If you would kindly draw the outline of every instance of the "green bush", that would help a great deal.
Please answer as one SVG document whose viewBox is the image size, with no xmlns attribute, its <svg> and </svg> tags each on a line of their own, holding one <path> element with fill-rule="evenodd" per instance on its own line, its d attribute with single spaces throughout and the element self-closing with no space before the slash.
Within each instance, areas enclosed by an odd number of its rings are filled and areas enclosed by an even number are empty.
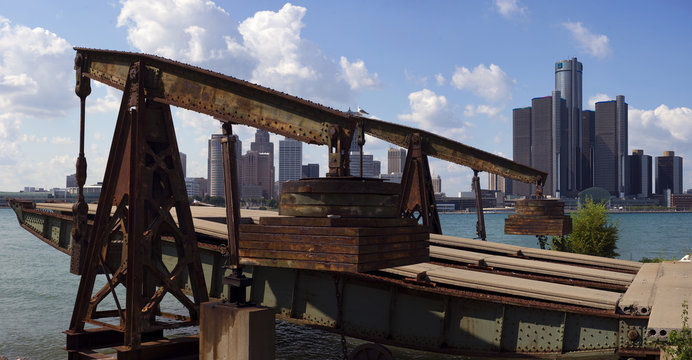
<svg viewBox="0 0 692 360">
<path fill-rule="evenodd" d="M 682 304 L 682 328 L 680 331 L 672 330 L 668 336 L 667 344 L 663 348 L 673 359 L 680 360 L 692 360 L 692 330 L 689 326 L 688 304 L 685 300 Z"/>
<path fill-rule="evenodd" d="M 579 206 L 578 210 L 571 214 L 573 228 L 572 233 L 566 236 L 552 237 L 550 247 L 554 250 L 613 258 L 619 255 L 616 251 L 616 243 L 618 239 L 618 223 L 613 223 L 607 220 L 607 210 L 604 203 L 595 203 L 589 196 Z"/>
</svg>

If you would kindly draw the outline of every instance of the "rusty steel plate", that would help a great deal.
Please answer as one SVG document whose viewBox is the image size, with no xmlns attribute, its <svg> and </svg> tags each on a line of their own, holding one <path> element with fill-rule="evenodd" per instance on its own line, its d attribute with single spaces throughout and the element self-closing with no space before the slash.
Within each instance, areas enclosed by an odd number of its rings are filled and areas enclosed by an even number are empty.
<svg viewBox="0 0 692 360">
<path fill-rule="evenodd" d="M 282 186 L 279 208 L 279 214 L 284 215 L 302 217 L 336 217 L 359 218 L 395 218 L 400 216 L 399 212 L 400 184 L 384 182 L 378 179 L 346 177 L 330 178 L 306 179 L 286 182 Z"/>
</svg>

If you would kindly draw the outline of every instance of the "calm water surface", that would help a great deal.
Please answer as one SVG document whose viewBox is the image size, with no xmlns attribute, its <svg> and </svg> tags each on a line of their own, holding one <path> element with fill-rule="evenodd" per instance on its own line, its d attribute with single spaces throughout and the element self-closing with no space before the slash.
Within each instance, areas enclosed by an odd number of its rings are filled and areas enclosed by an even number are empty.
<svg viewBox="0 0 692 360">
<path fill-rule="evenodd" d="M 59 359 L 67 357 L 62 349 L 65 339 L 62 332 L 68 327 L 79 278 L 69 273 L 69 257 L 37 239 L 19 226 L 13 211 L 9 209 L 0 209 L 0 355 L 12 360 L 18 357 L 33 359 Z M 692 213 L 659 213 L 655 214 L 625 214 L 611 215 L 612 219 L 619 221 L 620 231 L 618 250 L 621 258 L 637 260 L 643 257 L 679 258 L 692 249 Z M 278 321 L 276 331 L 277 359 L 340 359 L 340 343 L 337 335 Z M 530 247 L 537 247 L 536 237 L 529 236 L 503 235 L 505 214 L 485 214 L 488 240 Z M 468 237 L 475 237 L 475 214 L 439 214 L 444 234 Z M 463 359 L 459 357 L 443 356 L 394 348 L 395 359 Z M 349 338 L 349 345 L 351 349 L 361 341 Z"/>
</svg>

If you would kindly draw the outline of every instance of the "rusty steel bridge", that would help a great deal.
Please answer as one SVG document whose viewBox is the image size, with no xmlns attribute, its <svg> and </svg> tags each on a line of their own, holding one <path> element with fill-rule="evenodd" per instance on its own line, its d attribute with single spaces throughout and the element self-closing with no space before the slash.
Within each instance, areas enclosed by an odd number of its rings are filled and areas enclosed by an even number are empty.
<svg viewBox="0 0 692 360">
<path fill-rule="evenodd" d="M 224 75 L 150 55 L 112 51 L 76 48 L 76 91 L 81 103 L 80 150 L 77 162 L 78 202 L 70 204 L 9 201 L 23 228 L 70 257 L 71 272 L 81 276 L 66 344 L 69 359 L 103 359 L 102 348 L 115 348 L 119 359 L 175 357 L 196 358 L 199 340 L 194 336 L 166 339 L 163 330 L 200 324 L 200 304 L 221 299 L 242 306 L 252 303 L 273 309 L 279 318 L 378 343 L 435 352 L 486 357 L 569 358 L 646 358 L 660 355 L 654 340 L 665 340 L 669 331 L 680 328 L 680 304 L 692 297 L 692 263 L 648 264 L 486 242 L 482 206 L 478 197 L 477 240 L 442 235 L 434 199 L 427 158 L 431 156 L 472 168 L 476 195 L 480 196 L 479 172 L 488 172 L 536 185 L 538 200 L 527 201 L 507 223 L 506 231 L 542 235 L 570 233 L 571 224 L 557 201 L 540 199 L 546 173 L 425 131 L 339 111 Z M 327 177 L 284 184 L 278 212 L 240 210 L 232 124 L 247 125 L 312 144 L 328 146 L 329 170 Z M 225 208 L 190 207 L 186 195 L 170 104 L 213 116 L 223 124 Z M 124 91 L 98 205 L 85 203 L 83 195 L 87 165 L 84 151 L 85 105 L 92 79 Z M 354 136 L 361 148 L 367 134 L 409 149 L 401 185 L 349 176 L 348 149 Z M 385 359 L 388 353 L 379 345 L 352 351 L 351 358 L 366 358 L 371 351 Z M 160 301 L 170 293 L 186 313 L 166 313 Z M 100 309 L 107 298 L 114 301 L 116 308 Z M 96 276 L 105 276 L 105 285 L 97 288 Z M 125 289 L 124 299 L 115 289 Z"/>
</svg>

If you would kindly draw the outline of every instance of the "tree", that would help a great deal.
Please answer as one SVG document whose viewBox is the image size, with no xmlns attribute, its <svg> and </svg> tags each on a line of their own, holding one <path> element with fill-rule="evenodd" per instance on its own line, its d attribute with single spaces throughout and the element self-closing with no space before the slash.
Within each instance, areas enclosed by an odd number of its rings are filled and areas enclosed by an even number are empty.
<svg viewBox="0 0 692 360">
<path fill-rule="evenodd" d="M 613 223 L 607 220 L 607 212 L 605 204 L 601 202 L 595 204 L 591 197 L 587 197 L 579 206 L 578 211 L 571 214 L 573 229 L 572 233 L 566 236 L 551 237 L 551 249 L 560 251 L 614 258 L 619 255 L 616 251 L 616 243 L 618 239 L 618 222 Z"/>
</svg>

